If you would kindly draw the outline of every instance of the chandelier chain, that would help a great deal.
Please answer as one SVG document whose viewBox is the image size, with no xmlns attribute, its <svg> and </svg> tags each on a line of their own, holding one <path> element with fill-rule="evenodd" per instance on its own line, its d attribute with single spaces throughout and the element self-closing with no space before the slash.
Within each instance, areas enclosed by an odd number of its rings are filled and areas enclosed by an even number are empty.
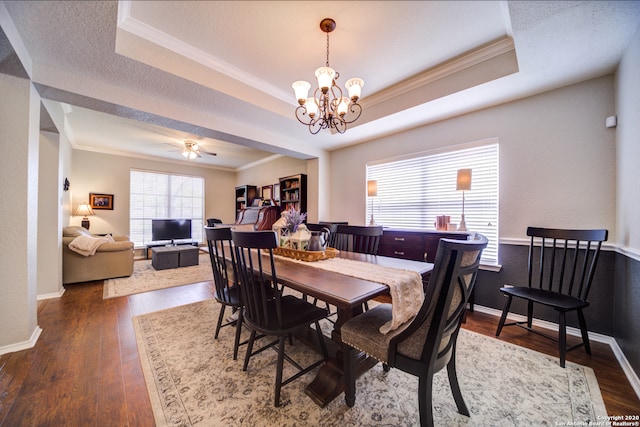
<svg viewBox="0 0 640 427">
<path fill-rule="evenodd" d="M 326 36 L 326 67 L 329 67 L 329 34 L 327 31 Z"/>
</svg>

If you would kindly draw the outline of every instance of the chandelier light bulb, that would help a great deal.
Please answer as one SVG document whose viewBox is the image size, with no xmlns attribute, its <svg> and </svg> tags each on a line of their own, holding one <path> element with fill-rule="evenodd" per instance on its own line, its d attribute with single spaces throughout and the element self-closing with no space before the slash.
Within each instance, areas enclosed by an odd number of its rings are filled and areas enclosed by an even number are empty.
<svg viewBox="0 0 640 427">
<path fill-rule="evenodd" d="M 349 97 L 354 103 L 360 98 L 362 89 L 364 85 L 364 81 L 359 78 L 352 78 L 345 83 L 345 86 L 348 91 Z"/>
<path fill-rule="evenodd" d="M 317 79 L 318 85 L 322 92 L 326 94 L 328 90 L 332 85 L 335 74 L 335 72 L 332 68 L 328 67 L 321 67 L 316 70 L 315 75 Z"/>
<path fill-rule="evenodd" d="M 306 104 L 307 112 L 308 114 L 311 118 L 315 117 L 319 110 L 318 109 L 315 98 L 308 98 Z"/>
<path fill-rule="evenodd" d="M 348 106 L 350 102 L 350 99 L 346 97 L 342 97 L 340 102 L 337 107 L 337 111 L 339 116 L 343 117 L 347 112 L 348 110 Z"/>
<path fill-rule="evenodd" d="M 306 100 L 308 96 L 308 92 L 311 87 L 310 83 L 303 81 L 297 81 L 292 84 L 292 88 L 294 89 L 295 95 L 297 100 L 300 105 L 304 105 Z"/>
</svg>

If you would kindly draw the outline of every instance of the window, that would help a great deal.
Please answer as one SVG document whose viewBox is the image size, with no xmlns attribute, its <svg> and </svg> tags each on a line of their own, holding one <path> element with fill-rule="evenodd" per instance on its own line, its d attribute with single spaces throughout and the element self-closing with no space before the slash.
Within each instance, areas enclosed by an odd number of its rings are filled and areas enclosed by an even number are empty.
<svg viewBox="0 0 640 427">
<path fill-rule="evenodd" d="M 456 190 L 457 169 L 472 168 L 472 179 L 471 190 L 464 192 L 465 222 L 469 231 L 481 233 L 489 239 L 489 246 L 483 251 L 482 262 L 486 264 L 498 264 L 498 145 L 497 140 L 493 139 L 453 150 L 449 149 L 417 154 L 401 158 L 367 164 L 367 180 L 377 180 L 377 195 L 372 202 L 367 203 L 366 221 L 373 211 L 376 223 L 389 227 L 407 229 L 435 229 L 436 216 L 447 215 L 451 217 L 451 223 L 459 223 L 462 213 L 463 193 Z"/>
<path fill-rule="evenodd" d="M 152 241 L 151 228 L 151 219 L 192 219 L 192 241 L 203 242 L 204 192 L 204 179 L 200 177 L 185 176 L 154 172 L 131 170 L 130 175 L 130 237 L 136 246 L 144 246 Z"/>
</svg>

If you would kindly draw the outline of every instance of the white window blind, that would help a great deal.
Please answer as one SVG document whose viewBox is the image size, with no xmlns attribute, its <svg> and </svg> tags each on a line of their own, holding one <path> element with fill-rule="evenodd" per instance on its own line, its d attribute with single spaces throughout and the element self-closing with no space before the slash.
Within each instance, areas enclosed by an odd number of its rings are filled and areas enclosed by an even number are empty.
<svg viewBox="0 0 640 427">
<path fill-rule="evenodd" d="M 136 246 L 143 246 L 152 242 L 151 225 L 151 219 L 192 219 L 192 241 L 203 242 L 204 194 L 204 181 L 203 177 L 186 176 L 155 172 L 130 170 L 130 237 Z"/>
<path fill-rule="evenodd" d="M 447 215 L 451 217 L 451 223 L 459 224 L 461 218 L 463 197 L 462 191 L 456 191 L 457 169 L 472 169 L 472 177 L 471 190 L 464 192 L 465 221 L 468 231 L 481 233 L 489 239 L 489 246 L 483 251 L 482 262 L 488 264 L 498 264 L 498 159 L 498 143 L 491 143 L 453 151 L 431 153 L 422 153 L 413 157 L 367 165 L 367 180 L 377 180 L 377 196 L 368 201 L 365 222 L 369 220 L 372 208 L 375 222 L 386 227 L 409 229 L 435 229 L 436 216 Z"/>
</svg>

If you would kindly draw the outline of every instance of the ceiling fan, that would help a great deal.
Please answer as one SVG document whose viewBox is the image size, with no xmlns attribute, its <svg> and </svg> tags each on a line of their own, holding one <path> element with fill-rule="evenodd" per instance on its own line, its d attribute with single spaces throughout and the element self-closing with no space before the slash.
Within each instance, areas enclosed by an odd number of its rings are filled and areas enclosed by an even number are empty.
<svg viewBox="0 0 640 427">
<path fill-rule="evenodd" d="M 184 147 L 181 153 L 183 157 L 190 161 L 191 160 L 202 157 L 202 154 L 207 154 L 213 156 L 217 156 L 217 153 L 208 152 L 201 149 L 196 141 L 190 140 L 184 140 Z"/>
</svg>

